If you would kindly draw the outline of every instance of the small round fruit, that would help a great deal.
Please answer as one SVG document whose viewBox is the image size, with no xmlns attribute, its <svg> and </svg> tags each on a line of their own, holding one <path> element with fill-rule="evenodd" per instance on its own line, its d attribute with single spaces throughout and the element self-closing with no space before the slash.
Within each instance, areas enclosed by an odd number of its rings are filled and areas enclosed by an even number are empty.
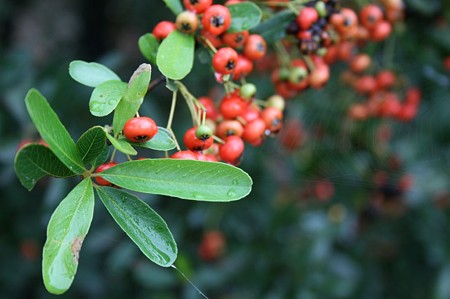
<svg viewBox="0 0 450 299">
<path fill-rule="evenodd" d="M 371 59 L 369 55 L 361 53 L 354 56 L 350 63 L 350 68 L 353 72 L 357 73 L 361 73 L 365 71 L 371 64 Z"/>
<path fill-rule="evenodd" d="M 109 162 L 101 165 L 96 168 L 95 173 L 99 173 L 104 171 L 118 164 L 115 162 Z M 98 185 L 105 186 L 112 186 L 113 184 L 108 181 L 100 176 L 98 176 L 94 178 L 96 179 L 95 180 Z"/>
<path fill-rule="evenodd" d="M 212 59 L 212 63 L 213 67 L 217 73 L 224 74 L 222 75 L 230 74 L 233 72 L 236 66 L 238 58 L 238 54 L 234 49 L 227 47 L 218 50 L 214 55 Z"/>
<path fill-rule="evenodd" d="M 224 34 L 223 33 L 222 39 L 225 44 L 235 49 L 242 48 L 245 43 L 249 35 L 249 31 L 243 31 L 241 32 L 228 32 Z"/>
<path fill-rule="evenodd" d="M 203 12 L 212 5 L 213 0 L 183 0 L 183 3 L 185 7 L 187 10 L 195 12 L 197 14 L 199 14 Z"/>
<path fill-rule="evenodd" d="M 192 160 L 197 160 L 198 158 L 197 152 L 196 154 L 195 152 L 188 150 L 182 150 L 184 151 L 179 151 L 171 155 L 170 158 L 175 159 Z"/>
<path fill-rule="evenodd" d="M 386 39 L 390 34 L 392 30 L 392 27 L 390 23 L 386 21 L 383 20 L 383 21 L 378 22 L 370 32 L 370 36 L 372 40 L 377 41 L 381 41 Z"/>
<path fill-rule="evenodd" d="M 273 95 L 267 99 L 267 106 L 270 107 L 274 107 L 281 111 L 283 111 L 285 108 L 286 103 L 285 102 L 284 98 L 279 95 L 275 94 L 276 95 Z"/>
<path fill-rule="evenodd" d="M 154 27 L 152 33 L 158 40 L 162 40 L 166 38 L 172 31 L 176 29 L 176 27 L 174 23 L 169 21 L 161 21 Z"/>
<path fill-rule="evenodd" d="M 219 231 L 209 231 L 205 233 L 205 234 L 201 243 L 199 247 L 199 254 L 202 259 L 206 261 L 211 261 L 216 259 L 223 255 L 225 249 L 226 243 L 224 235 Z"/>
<path fill-rule="evenodd" d="M 246 108 L 247 106 L 247 102 L 246 102 L 239 97 L 233 95 L 229 95 L 222 99 L 221 104 L 220 102 L 219 110 L 222 116 L 226 119 L 233 119 L 241 115 Z"/>
<path fill-rule="evenodd" d="M 380 21 L 383 19 L 383 12 L 379 6 L 372 4 L 367 4 L 360 12 L 360 21 L 363 26 L 370 30 Z"/>
<path fill-rule="evenodd" d="M 213 132 L 211 128 L 209 126 L 205 125 L 201 125 L 197 127 L 195 131 L 195 136 L 199 139 L 203 141 L 205 141 L 210 138 L 213 134 Z"/>
<path fill-rule="evenodd" d="M 269 129 L 272 133 L 276 133 L 277 132 L 281 129 L 282 126 L 283 112 L 274 107 L 266 107 L 261 113 L 261 117 L 264 121 L 266 123 L 267 129 Z"/>
<path fill-rule="evenodd" d="M 238 136 L 242 136 L 244 128 L 240 122 L 236 120 L 225 120 L 218 124 L 216 131 L 217 136 L 224 139 L 225 138 L 232 135 Z"/>
<path fill-rule="evenodd" d="M 267 50 L 267 46 L 266 42 L 263 37 L 257 34 L 253 34 L 248 37 L 247 41 L 244 46 L 243 52 L 246 57 L 251 60 L 257 60 L 261 58 L 265 55 Z"/>
<path fill-rule="evenodd" d="M 194 151 L 200 151 L 206 149 L 210 147 L 214 141 L 212 137 L 212 134 L 207 138 L 203 140 L 197 137 L 196 134 L 196 127 L 193 127 L 186 131 L 183 138 L 184 143 L 189 150 Z"/>
<path fill-rule="evenodd" d="M 242 98 L 247 99 L 247 100 L 252 98 L 256 95 L 257 89 L 255 85 L 251 83 L 245 83 L 247 84 L 243 84 L 240 89 L 240 94 Z"/>
<path fill-rule="evenodd" d="M 259 140 L 259 139 L 263 138 L 267 127 L 265 121 L 261 118 L 256 118 L 256 119 L 250 122 L 245 126 L 244 131 L 242 136 L 243 140 L 247 142 L 252 143 Z"/>
<path fill-rule="evenodd" d="M 196 14 L 190 11 L 184 11 L 177 15 L 175 24 L 177 29 L 182 32 L 188 34 L 192 34 L 196 32 L 198 28 L 198 19 Z"/>
<path fill-rule="evenodd" d="M 207 96 L 198 98 L 199 102 L 202 103 L 202 104 L 206 110 L 206 118 L 209 119 L 216 120 L 218 116 L 218 113 L 213 100 L 209 97 L 205 97 Z"/>
<path fill-rule="evenodd" d="M 235 165 L 239 163 L 244 150 L 244 143 L 241 137 L 235 136 L 231 136 L 227 137 L 224 144 L 220 146 L 219 153 L 220 158 L 225 162 Z"/>
<path fill-rule="evenodd" d="M 214 35 L 219 35 L 225 32 L 230 27 L 231 23 L 231 16 L 228 8 L 222 5 L 217 4 L 209 7 L 204 13 L 202 18 L 202 22 L 204 29 L 208 31 Z"/>
<path fill-rule="evenodd" d="M 158 128 L 155 122 L 151 118 L 147 117 L 136 117 L 132 118 L 126 122 L 123 131 L 125 136 L 129 141 L 134 142 L 142 143 L 147 141 L 154 137 L 158 133 Z"/>
<path fill-rule="evenodd" d="M 314 23 L 319 19 L 319 15 L 316 9 L 315 9 L 311 7 L 304 7 L 297 16 L 296 20 L 300 28 L 300 29 L 305 30 L 309 29 L 312 25 Z"/>
<path fill-rule="evenodd" d="M 242 78 L 243 77 L 245 77 L 251 73 L 253 69 L 253 64 L 251 60 L 242 55 L 238 55 L 238 59 L 233 74 L 233 78 L 234 80 L 238 80 Z"/>
</svg>

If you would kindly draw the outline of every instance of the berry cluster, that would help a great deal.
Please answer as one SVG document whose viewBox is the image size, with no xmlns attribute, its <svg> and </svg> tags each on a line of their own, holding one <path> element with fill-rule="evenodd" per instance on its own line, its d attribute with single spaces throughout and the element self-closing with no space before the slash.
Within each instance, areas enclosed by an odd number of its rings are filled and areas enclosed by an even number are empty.
<svg viewBox="0 0 450 299">
<path fill-rule="evenodd" d="M 228 1 L 225 5 L 213 4 L 211 0 L 183 0 L 185 10 L 177 16 L 175 23 L 168 21 L 159 22 L 153 29 L 152 34 L 159 40 L 163 40 L 175 29 L 187 34 L 195 34 L 198 41 L 207 47 L 213 53 L 212 62 L 213 69 L 216 73 L 216 77 L 219 82 L 227 81 L 229 78 L 224 76 L 230 75 L 232 79 L 237 80 L 245 77 L 251 73 L 253 69 L 253 62 L 261 58 L 265 55 L 267 48 L 265 40 L 259 34 L 250 34 L 247 30 L 239 32 L 230 32 L 231 16 L 227 6 L 235 3 L 237 1 Z"/>
<path fill-rule="evenodd" d="M 309 87 L 320 88 L 327 83 L 330 75 L 330 65 L 338 60 L 343 60 L 347 61 L 353 58 L 356 49 L 363 46 L 369 42 L 379 42 L 384 40 L 392 33 L 392 24 L 403 18 L 403 0 L 383 0 L 384 10 L 379 6 L 374 4 L 369 4 L 363 7 L 359 13 L 350 8 L 339 6 L 336 0 L 328 1 L 309 1 L 301 6 L 295 19 L 290 23 L 286 29 L 287 36 L 276 48 L 279 59 L 279 64 L 272 73 L 272 80 L 278 93 L 288 99 L 293 97 Z M 280 0 L 280 4 L 285 2 Z M 286 59 L 287 55 L 291 59 Z"/>
<path fill-rule="evenodd" d="M 193 127 L 186 131 L 183 140 L 187 150 L 180 151 L 172 155 L 171 158 L 193 159 L 211 161 L 223 161 L 235 165 L 240 163 L 244 149 L 245 142 L 253 146 L 257 146 L 261 145 L 267 135 L 278 133 L 282 126 L 283 112 L 285 103 L 283 98 L 277 95 L 272 96 L 265 102 L 255 99 L 256 88 L 253 84 L 247 83 L 238 88 L 224 95 L 217 106 L 210 97 L 201 97 L 198 99 L 199 105 L 205 109 L 199 112 L 204 112 L 203 124 Z"/>
<path fill-rule="evenodd" d="M 397 119 L 403 121 L 410 121 L 416 116 L 421 97 L 420 89 L 413 87 L 408 88 L 404 93 L 404 101 L 401 101 L 401 95 L 399 92 L 402 86 L 403 80 L 398 79 L 396 74 L 389 70 L 381 70 L 373 75 L 364 73 L 371 66 L 371 60 L 369 56 L 365 54 L 359 54 L 354 56 L 350 63 L 350 71 L 343 74 L 343 78 L 344 82 L 350 85 L 357 93 L 363 97 L 364 101 L 359 103 L 352 104 L 349 108 L 348 115 L 353 119 L 364 120 L 370 117 L 388 117 Z"/>
</svg>

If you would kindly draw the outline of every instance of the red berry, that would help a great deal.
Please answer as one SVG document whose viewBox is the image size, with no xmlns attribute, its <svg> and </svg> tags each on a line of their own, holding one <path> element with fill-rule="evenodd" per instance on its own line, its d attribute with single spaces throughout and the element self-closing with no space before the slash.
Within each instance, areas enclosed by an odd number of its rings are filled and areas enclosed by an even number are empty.
<svg viewBox="0 0 450 299">
<path fill-rule="evenodd" d="M 224 75 L 229 74 L 231 74 L 234 70 L 236 66 L 238 58 L 238 54 L 237 53 L 234 49 L 227 47 L 218 50 L 214 55 L 212 59 L 212 64 L 216 72 Z"/>
<path fill-rule="evenodd" d="M 104 171 L 118 164 L 115 162 L 108 162 L 97 167 L 95 171 L 95 173 L 99 173 Z M 95 177 L 95 181 L 96 181 L 98 185 L 105 186 L 112 186 L 112 184 L 108 181 L 100 176 L 96 176 L 98 177 Z"/>
<path fill-rule="evenodd" d="M 202 18 L 202 22 L 204 29 L 208 31 L 214 35 L 219 35 L 225 32 L 229 27 L 231 23 L 231 16 L 229 10 L 225 6 L 216 4 L 218 5 L 213 5 L 208 8 L 204 13 Z"/>
<path fill-rule="evenodd" d="M 156 135 L 158 131 L 158 128 L 155 122 L 151 118 L 147 117 L 136 117 L 131 119 L 126 122 L 123 130 L 125 137 L 132 142 L 138 142 L 140 143 L 148 141 Z"/>
<path fill-rule="evenodd" d="M 220 112 L 225 119 L 233 119 L 239 116 L 243 113 L 246 108 L 248 104 L 243 100 L 239 97 L 234 95 L 229 95 L 222 99 L 222 100 L 219 107 Z"/>
<path fill-rule="evenodd" d="M 370 30 L 380 21 L 383 19 L 383 12 L 379 6 L 372 4 L 367 4 L 360 12 L 360 21 L 363 26 Z"/>
<path fill-rule="evenodd" d="M 391 71 L 387 70 L 383 70 L 378 73 L 375 78 L 376 78 L 377 84 L 377 88 L 380 90 L 386 89 L 391 87 L 395 84 L 396 80 L 396 78 L 395 74 Z"/>
<path fill-rule="evenodd" d="M 254 105 L 249 105 L 246 109 L 240 116 L 248 123 L 260 117 L 260 109 L 258 106 Z"/>
<path fill-rule="evenodd" d="M 244 128 L 240 122 L 236 120 L 225 120 L 218 124 L 216 131 L 217 136 L 221 138 L 225 138 L 232 135 L 238 136 L 242 136 Z"/>
<path fill-rule="evenodd" d="M 296 20 L 298 25 L 299 25 L 300 29 L 305 30 L 309 29 L 313 23 L 315 23 L 319 18 L 318 12 L 313 8 L 311 7 L 304 7 L 297 16 Z"/>
<path fill-rule="evenodd" d="M 159 40 L 165 39 L 172 31 L 176 29 L 176 27 L 174 23 L 169 21 L 161 21 L 163 22 L 159 22 L 154 28 L 152 32 L 153 35 Z"/>
<path fill-rule="evenodd" d="M 212 0 L 183 0 L 183 3 L 186 9 L 194 12 L 198 14 L 202 13 L 203 12 L 212 5 Z"/>
<path fill-rule="evenodd" d="M 241 31 L 243 32 L 238 32 L 228 33 L 230 32 L 225 33 L 222 37 L 223 42 L 230 47 L 237 49 L 243 47 L 249 35 L 249 31 Z"/>
<path fill-rule="evenodd" d="M 416 106 L 420 103 L 421 97 L 421 93 L 420 89 L 414 87 L 407 90 L 405 96 L 405 100 L 407 104 L 416 105 Z"/>
<path fill-rule="evenodd" d="M 210 231 L 206 232 L 199 247 L 199 253 L 200 257 L 206 261 L 211 261 L 216 259 L 223 255 L 225 248 L 225 238 L 223 234 L 219 231 Z"/>
<path fill-rule="evenodd" d="M 186 132 L 183 139 L 184 143 L 189 150 L 194 151 L 200 151 L 206 149 L 210 147 L 214 141 L 211 135 L 210 137 L 203 140 L 201 139 L 196 136 L 196 131 L 197 127 L 193 127 L 186 131 Z"/>
<path fill-rule="evenodd" d="M 234 80 L 238 80 L 242 78 L 243 77 L 245 77 L 251 73 L 253 69 L 253 63 L 249 59 L 242 55 L 238 55 L 238 59 L 233 74 L 233 78 Z"/>
<path fill-rule="evenodd" d="M 312 71 L 309 77 L 309 85 L 313 88 L 318 89 L 324 86 L 328 81 L 330 74 L 330 70 L 328 65 L 324 64 L 319 64 L 321 65 L 316 65 L 315 69 Z"/>
<path fill-rule="evenodd" d="M 237 164 L 239 164 L 241 156 L 242 156 L 244 149 L 244 143 L 241 137 L 235 136 L 230 136 L 226 138 L 225 143 L 220 146 L 219 153 L 220 158 L 225 162 L 236 165 Z"/>
<path fill-rule="evenodd" d="M 390 34 L 392 30 L 391 24 L 388 22 L 383 20 L 383 21 L 378 22 L 370 32 L 370 36 L 372 40 L 377 41 L 381 41 L 387 38 Z"/>
<path fill-rule="evenodd" d="M 197 160 L 198 158 L 198 154 L 189 150 L 182 150 L 184 151 L 179 151 L 171 155 L 170 158 L 175 159 L 192 160 Z"/>
<path fill-rule="evenodd" d="M 350 63 L 350 68 L 353 72 L 357 73 L 361 73 L 363 72 L 370 66 L 371 62 L 371 58 L 369 55 L 365 54 L 359 54 L 355 56 L 354 56 Z"/>
<path fill-rule="evenodd" d="M 263 37 L 257 34 L 253 34 L 248 37 L 247 41 L 244 46 L 243 52 L 246 57 L 251 60 L 257 60 L 261 58 L 265 55 L 267 48 L 267 46 L 266 42 Z"/>
<path fill-rule="evenodd" d="M 246 124 L 242 137 L 244 141 L 251 143 L 257 141 L 262 138 L 264 137 L 265 132 L 266 128 L 266 124 L 264 120 L 261 118 L 256 118 L 256 119 Z"/>
<path fill-rule="evenodd" d="M 278 132 L 281 128 L 282 126 L 283 112 L 274 107 L 266 107 L 261 113 L 261 117 L 264 121 L 266 124 L 267 129 L 274 133 Z"/>
<path fill-rule="evenodd" d="M 218 115 L 218 113 L 214 103 L 212 99 L 208 97 L 201 97 L 197 99 L 200 101 L 198 102 L 202 103 L 206 110 L 206 118 L 209 119 L 216 120 Z"/>
</svg>

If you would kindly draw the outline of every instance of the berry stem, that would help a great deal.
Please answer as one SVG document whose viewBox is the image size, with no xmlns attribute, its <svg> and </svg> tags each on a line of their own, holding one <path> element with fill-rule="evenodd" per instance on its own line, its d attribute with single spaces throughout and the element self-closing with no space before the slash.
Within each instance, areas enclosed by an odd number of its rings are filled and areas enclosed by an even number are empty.
<svg viewBox="0 0 450 299">
<path fill-rule="evenodd" d="M 211 136 L 213 137 L 214 141 L 219 142 L 217 143 L 225 144 L 225 141 L 217 136 L 215 135 Z"/>
<path fill-rule="evenodd" d="M 314 71 L 315 67 L 314 63 L 310 56 L 308 55 L 303 55 L 302 58 L 306 64 L 310 72 Z"/>
<path fill-rule="evenodd" d="M 171 108 L 170 109 L 168 121 L 166 128 L 169 130 L 171 130 L 172 122 L 173 122 L 173 118 L 175 110 L 177 98 L 177 91 L 173 91 L 172 98 Z"/>
<path fill-rule="evenodd" d="M 201 39 L 211 53 L 213 56 L 217 51 L 217 50 L 214 46 L 209 40 L 209 39 L 203 36 L 198 37 Z"/>
</svg>

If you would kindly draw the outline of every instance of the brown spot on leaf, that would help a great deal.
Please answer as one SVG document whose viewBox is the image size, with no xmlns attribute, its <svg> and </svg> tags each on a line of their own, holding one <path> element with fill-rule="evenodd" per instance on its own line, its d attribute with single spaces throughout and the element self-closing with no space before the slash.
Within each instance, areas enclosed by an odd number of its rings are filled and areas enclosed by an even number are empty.
<svg viewBox="0 0 450 299">
<path fill-rule="evenodd" d="M 71 246 L 71 250 L 73 257 L 75 263 L 78 264 L 79 257 L 79 253 L 81 249 L 84 238 L 85 237 L 79 237 L 75 238 Z"/>
</svg>

